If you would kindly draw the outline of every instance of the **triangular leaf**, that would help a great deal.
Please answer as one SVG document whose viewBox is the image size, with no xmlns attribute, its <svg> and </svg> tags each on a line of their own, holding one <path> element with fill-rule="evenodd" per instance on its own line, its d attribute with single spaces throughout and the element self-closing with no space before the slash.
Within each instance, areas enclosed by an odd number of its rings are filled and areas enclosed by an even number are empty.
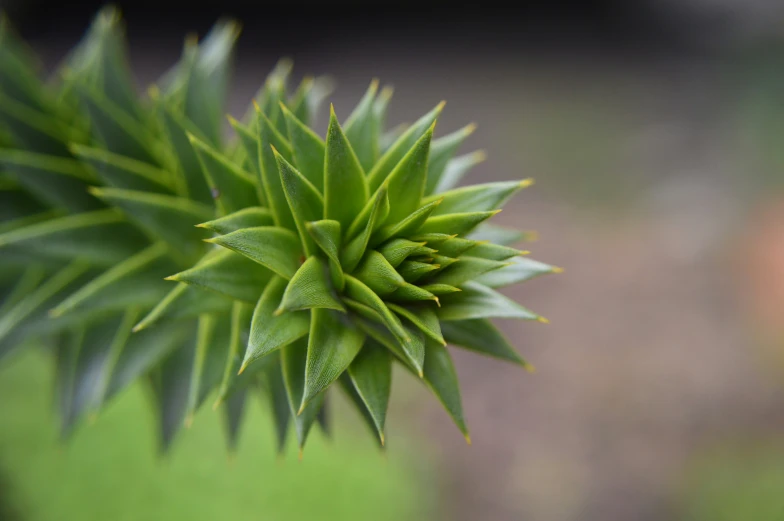
<svg viewBox="0 0 784 521">
<path fill-rule="evenodd" d="M 361 212 L 369 196 L 367 183 L 364 172 L 348 140 L 340 127 L 333 109 L 331 109 L 329 127 L 327 133 L 324 178 L 324 201 L 325 209 L 324 218 L 338 220 L 342 227 L 347 230 L 356 216 Z"/>
<path fill-rule="evenodd" d="M 327 268 L 319 257 L 311 256 L 303 263 L 287 285 L 276 314 L 297 310 L 317 308 L 327 308 L 345 312 L 345 308 L 337 296 L 328 279 Z"/>
<path fill-rule="evenodd" d="M 500 182 L 472 185 L 444 192 L 426 199 L 425 203 L 443 196 L 443 200 L 433 215 L 453 213 L 487 211 L 499 209 L 518 191 L 531 185 L 533 180 L 527 179 L 522 181 Z"/>
<path fill-rule="evenodd" d="M 306 339 L 301 339 L 284 348 L 281 352 L 281 358 L 284 382 L 286 389 L 290 408 L 293 416 L 300 452 L 303 448 L 309 432 L 315 420 L 324 398 L 323 394 L 318 395 L 306 405 L 304 409 L 300 411 L 305 385 L 305 372 L 307 356 L 307 343 Z"/>
<path fill-rule="evenodd" d="M 281 104 L 281 109 L 286 121 L 291 148 L 291 154 L 298 169 L 307 180 L 316 188 L 319 193 L 323 193 L 324 187 L 324 172 L 325 142 L 285 107 Z"/>
<path fill-rule="evenodd" d="M 198 224 L 197 227 L 204 228 L 221 235 L 230 233 L 240 229 L 265 226 L 273 226 L 273 221 L 272 216 L 268 209 L 260 207 L 249 207 L 244 209 L 205 223 Z"/>
<path fill-rule="evenodd" d="M 307 223 L 306 228 L 315 242 L 323 252 L 327 255 L 333 284 L 339 292 L 342 290 L 345 283 L 342 269 L 339 257 L 339 253 L 341 242 L 341 229 L 339 221 L 329 220 L 321 220 Z"/>
<path fill-rule="evenodd" d="M 296 169 L 274 150 L 276 157 L 283 190 L 302 242 L 305 254 L 310 255 L 316 252 L 316 246 L 306 228 L 306 222 L 319 220 L 324 212 L 323 198 L 317 189 Z"/>
<path fill-rule="evenodd" d="M 404 317 L 422 331 L 426 335 L 442 345 L 446 345 L 441 330 L 440 322 L 432 304 L 428 305 L 410 305 L 406 307 L 397 305 L 393 303 L 387 303 L 388 307 L 397 314 Z"/>
<path fill-rule="evenodd" d="M 468 136 L 472 134 L 476 127 L 474 124 L 469 124 L 461 129 L 433 141 L 429 161 L 425 194 L 433 194 L 448 164 L 462 143 Z"/>
<path fill-rule="evenodd" d="M 365 335 L 362 331 L 358 330 L 348 317 L 331 310 L 323 309 L 314 309 L 311 313 L 311 321 L 305 375 L 305 386 L 301 405 L 299 411 L 303 410 L 306 404 L 338 378 L 348 367 L 354 359 L 364 343 Z"/>
<path fill-rule="evenodd" d="M 209 239 L 208 242 L 214 243 L 239 253 L 264 266 L 286 279 L 290 279 L 299 268 L 302 253 L 300 240 L 295 233 L 282 228 L 269 226 L 265 227 L 244 228 L 224 235 Z"/>
<path fill-rule="evenodd" d="M 420 208 L 427 178 L 428 158 L 434 126 L 433 124 L 403 157 L 388 176 L 387 180 L 390 209 L 386 222 L 397 223 L 419 208 Z"/>
<path fill-rule="evenodd" d="M 463 291 L 442 297 L 441 306 L 437 312 L 441 321 L 473 319 L 477 318 L 517 318 L 529 320 L 544 320 L 534 313 L 524 308 L 512 300 L 493 290 L 476 282 L 468 282 L 462 285 Z"/>
<path fill-rule="evenodd" d="M 524 257 L 514 257 L 508 262 L 506 267 L 500 269 L 483 275 L 477 278 L 475 281 L 491 288 L 496 288 L 510 285 L 525 281 L 544 274 L 551 273 L 560 273 L 563 269 L 549 265 Z"/>
<path fill-rule="evenodd" d="M 373 80 L 365 94 L 357 106 L 345 122 L 344 129 L 345 135 L 351 144 L 364 171 L 369 171 L 378 157 L 378 132 L 379 128 L 375 126 L 374 100 L 378 87 L 378 80 Z"/>
<path fill-rule="evenodd" d="M 510 264 L 503 262 L 490 260 L 464 255 L 459 258 L 453 265 L 447 267 L 434 276 L 428 278 L 428 282 L 455 286 L 459 286 L 465 282 L 473 280 L 486 273 L 503 268 Z"/>
<path fill-rule="evenodd" d="M 462 408 L 462 403 L 457 375 L 451 357 L 445 347 L 429 341 L 426 346 L 424 370 L 424 381 L 436 396 L 470 444 L 470 439 Z"/>
<path fill-rule="evenodd" d="M 405 282 L 402 276 L 389 263 L 382 254 L 374 250 L 370 250 L 365 255 L 362 261 L 352 275 L 365 284 L 378 295 L 382 297 L 391 293 L 404 284 Z"/>
<path fill-rule="evenodd" d="M 418 232 L 424 234 L 434 232 L 459 235 L 463 236 L 469 233 L 481 223 L 487 219 L 497 214 L 500 211 L 495 211 L 476 212 L 460 213 L 453 213 L 434 216 L 429 217 L 419 229 Z"/>
<path fill-rule="evenodd" d="M 260 159 L 260 167 L 261 185 L 266 196 L 266 200 L 277 225 L 292 230 L 296 229 L 282 186 L 277 161 L 272 148 L 285 155 L 284 151 L 291 148 L 284 138 L 275 130 L 274 125 L 263 113 L 259 111 L 257 117 L 259 132 L 259 147 L 257 153 Z"/>
<path fill-rule="evenodd" d="M 456 187 L 471 168 L 486 160 L 486 154 L 482 151 L 476 151 L 471 153 L 460 156 L 449 161 L 437 184 L 432 193 L 438 194 L 452 189 Z"/>
<path fill-rule="evenodd" d="M 272 272 L 244 256 L 228 250 L 222 250 L 209 257 L 192 268 L 166 278 L 168 279 L 195 285 L 246 302 L 256 303 L 263 290 L 273 275 Z"/>
<path fill-rule="evenodd" d="M 72 152 L 84 162 L 92 166 L 101 180 L 107 185 L 112 187 L 171 194 L 174 190 L 173 181 L 168 173 L 147 163 L 112 153 L 102 149 L 75 145 L 71 145 Z"/>
<path fill-rule="evenodd" d="M 222 154 L 194 136 L 189 134 L 190 139 L 203 170 L 207 183 L 211 190 L 212 196 L 219 211 L 223 215 L 238 211 L 244 208 L 258 205 L 259 201 L 256 195 L 256 187 L 254 179 L 251 175 L 238 167 Z"/>
<path fill-rule="evenodd" d="M 442 330 L 445 338 L 448 343 L 480 353 L 519 364 L 531 371 L 532 368 L 516 351 L 496 327 L 488 319 L 472 319 L 474 320 L 448 321 L 442 324 Z"/>
<path fill-rule="evenodd" d="M 385 421 L 391 389 L 391 363 L 392 359 L 388 351 L 379 346 L 374 341 L 366 341 L 362 349 L 349 367 L 348 372 L 351 383 L 369 412 L 377 431 L 382 444 L 384 444 L 384 431 Z"/>
</svg>

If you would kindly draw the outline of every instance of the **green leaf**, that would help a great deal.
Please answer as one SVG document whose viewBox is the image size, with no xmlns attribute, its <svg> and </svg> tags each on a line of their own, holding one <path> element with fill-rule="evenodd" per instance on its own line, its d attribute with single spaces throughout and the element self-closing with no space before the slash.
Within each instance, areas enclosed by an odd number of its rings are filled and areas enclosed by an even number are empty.
<svg viewBox="0 0 784 521">
<path fill-rule="evenodd" d="M 315 420 L 324 398 L 323 394 L 317 396 L 308 403 L 298 415 L 303 396 L 305 384 L 305 372 L 308 348 L 306 339 L 301 339 L 284 348 L 281 352 L 281 358 L 284 383 L 287 393 L 290 409 L 294 420 L 297 437 L 301 453 L 306 441 L 309 432 Z"/>
<path fill-rule="evenodd" d="M 150 164 L 112 153 L 102 149 L 87 147 L 79 145 L 72 145 L 71 149 L 74 155 L 93 168 L 99 177 L 106 185 L 117 188 L 170 194 L 175 191 L 172 179 L 168 172 L 152 166 Z"/>
<path fill-rule="evenodd" d="M 281 357 L 279 353 L 275 353 L 269 356 L 273 359 L 270 364 L 266 369 L 266 378 L 267 394 L 269 398 L 272 413 L 276 430 L 277 446 L 278 454 L 282 453 L 285 447 L 289 423 L 292 416 L 282 372 Z"/>
<path fill-rule="evenodd" d="M 340 376 L 350 365 L 363 345 L 365 338 L 365 334 L 357 328 L 346 315 L 325 309 L 314 309 L 311 313 L 311 320 L 305 372 L 305 385 L 301 404 L 297 413 L 302 412 L 307 404 Z"/>
<path fill-rule="evenodd" d="M 193 318 L 204 313 L 218 313 L 228 311 L 231 307 L 232 300 L 226 296 L 213 292 L 206 292 L 199 288 L 183 283 L 179 283 L 138 323 L 134 326 L 133 331 L 137 332 L 147 328 L 164 318 L 169 321 L 181 318 Z"/>
<path fill-rule="evenodd" d="M 424 241 L 420 242 L 414 242 L 407 239 L 397 238 L 389 241 L 378 247 L 377 251 L 383 255 L 390 265 L 396 268 L 410 255 L 426 244 Z"/>
<path fill-rule="evenodd" d="M 231 314 L 231 333 L 228 354 L 224 368 L 222 380 L 219 388 L 218 397 L 213 406 L 214 410 L 225 401 L 230 395 L 239 390 L 243 390 L 252 382 L 258 371 L 249 371 L 238 374 L 241 368 L 249 338 L 254 306 L 238 301 L 233 302 Z M 258 363 L 257 367 L 262 368 L 267 364 Z"/>
<path fill-rule="evenodd" d="M 373 80 L 365 94 L 357 106 L 345 122 L 344 129 L 346 137 L 351 144 L 364 171 L 369 171 L 375 162 L 379 154 L 378 145 L 378 134 L 380 127 L 375 126 L 374 100 L 378 87 L 378 80 Z"/>
<path fill-rule="evenodd" d="M 475 247 L 471 249 L 471 256 L 492 260 L 503 261 L 528 253 L 526 252 L 505 246 L 498 245 L 490 243 L 477 243 Z"/>
<path fill-rule="evenodd" d="M 497 214 L 500 210 L 494 211 L 475 212 L 461 213 L 455 213 L 433 216 L 429 217 L 419 229 L 419 233 L 428 233 L 432 232 L 461 235 L 467 234 L 487 219 Z"/>
<path fill-rule="evenodd" d="M 288 230 L 277 227 L 258 227 L 241 229 L 230 233 L 207 240 L 207 242 L 214 243 L 239 253 L 264 266 L 286 279 L 291 279 L 299 268 L 302 254 L 300 241 L 296 234 Z"/>
<path fill-rule="evenodd" d="M 338 383 L 360 415 L 361 418 L 375 438 L 379 442 L 379 446 L 383 449 L 383 443 L 380 438 L 374 417 L 370 413 L 366 405 L 357 391 L 354 385 L 346 372 L 338 379 Z"/>
<path fill-rule="evenodd" d="M 434 201 L 416 210 L 410 215 L 398 223 L 386 225 L 375 232 L 371 238 L 370 245 L 374 246 L 390 239 L 402 236 L 408 236 L 420 229 L 440 202 Z"/>
<path fill-rule="evenodd" d="M 372 208 L 368 213 L 366 222 L 364 228 L 359 235 L 349 242 L 342 252 L 341 259 L 341 265 L 344 271 L 348 273 L 352 272 L 364 255 L 373 233 L 377 225 L 389 208 L 386 186 L 384 185 L 378 190 L 374 196 Z"/>
<path fill-rule="evenodd" d="M 228 250 L 221 250 L 205 259 L 192 268 L 168 277 L 166 279 L 190 284 L 240 300 L 247 302 L 255 303 L 273 275 L 269 270 L 252 261 L 246 257 Z"/>
<path fill-rule="evenodd" d="M 504 267 L 509 265 L 508 263 L 490 260 L 474 257 L 464 255 L 458 259 L 459 261 L 447 267 L 434 276 L 429 279 L 428 282 L 455 286 L 459 286 L 465 282 L 473 280 L 484 274 Z"/>
<path fill-rule="evenodd" d="M 437 315 L 431 304 L 429 305 L 412 304 L 405 307 L 392 303 L 387 303 L 388 307 L 397 314 L 404 317 L 418 328 L 427 336 L 445 346 L 446 344 L 442 335 L 440 323 Z"/>
<path fill-rule="evenodd" d="M 485 211 L 499 209 L 518 191 L 531 185 L 532 179 L 527 179 L 522 181 L 500 182 L 473 185 L 459 188 L 426 198 L 425 203 L 443 196 L 443 201 L 433 215 L 439 215 L 453 213 Z"/>
<path fill-rule="evenodd" d="M 74 258 L 87 260 L 96 265 L 108 266 L 119 262 L 132 255 L 143 247 L 146 242 L 143 236 L 125 221 L 121 214 L 113 209 L 107 209 L 61 217 L 33 224 L 0 234 L 0 251 L 8 251 L 9 247 L 20 248 L 44 257 L 50 257 L 67 260 Z"/>
<path fill-rule="evenodd" d="M 434 301 L 439 305 L 439 299 L 433 294 L 423 288 L 410 283 L 407 283 L 387 297 L 390 300 L 401 302 Z"/>
<path fill-rule="evenodd" d="M 328 278 L 327 269 L 322 260 L 315 256 L 311 256 L 303 263 L 287 285 L 276 314 L 297 310 L 317 308 L 327 308 L 345 312 L 345 308 L 331 286 Z"/>
<path fill-rule="evenodd" d="M 463 291 L 442 298 L 442 304 L 438 311 L 439 318 L 443 321 L 472 319 L 479 318 L 515 318 L 544 321 L 543 318 L 526 309 L 510 299 L 491 289 L 476 282 L 468 282 L 462 285 Z"/>
<path fill-rule="evenodd" d="M 161 243 L 156 243 L 110 268 L 64 300 L 49 312 L 53 316 L 58 316 L 82 306 L 87 302 L 108 292 L 114 293 L 119 282 L 148 269 L 153 263 L 162 259 L 167 253 L 167 247 Z"/>
<path fill-rule="evenodd" d="M 372 341 L 366 341 L 362 349 L 349 367 L 348 372 L 351 384 L 365 406 L 378 433 L 382 446 L 384 443 L 384 431 L 386 415 L 391 391 L 392 361 L 388 351 Z"/>
<path fill-rule="evenodd" d="M 221 138 L 221 125 L 232 66 L 233 47 L 240 31 L 239 24 L 233 21 L 224 21 L 215 25 L 200 44 L 193 60 L 188 64 L 185 100 L 185 113 L 210 139 L 211 143 L 219 145 Z"/>
<path fill-rule="evenodd" d="M 432 294 L 436 296 L 440 296 L 462 291 L 461 289 L 456 287 L 443 284 L 427 284 L 421 286 L 421 289 L 427 291 Z"/>
<path fill-rule="evenodd" d="M 461 129 L 433 141 L 431 151 L 428 168 L 426 188 L 425 193 L 432 194 L 438 185 L 449 161 L 450 161 L 464 140 L 473 133 L 476 127 L 474 124 L 469 124 Z"/>
<path fill-rule="evenodd" d="M 423 116 L 403 133 L 389 148 L 376 163 L 373 168 L 368 174 L 368 181 L 371 191 L 375 191 L 379 187 L 408 152 L 414 145 L 427 131 L 431 127 L 438 117 L 446 102 L 441 102 L 427 114 Z"/>
<path fill-rule="evenodd" d="M 163 108 L 162 113 L 163 127 L 169 139 L 170 149 L 177 161 L 179 168 L 179 172 L 185 184 L 185 192 L 193 200 L 206 204 L 213 204 L 212 196 L 203 173 L 201 165 L 188 136 L 199 132 L 194 126 L 182 116 L 173 113 L 167 108 Z"/>
<path fill-rule="evenodd" d="M 94 130 L 101 142 L 110 152 L 153 164 L 159 164 L 158 153 L 155 146 L 156 140 L 154 135 L 136 119 L 110 100 L 102 93 L 84 85 L 80 85 L 78 90 L 82 101 L 87 111 Z"/>
<path fill-rule="evenodd" d="M 234 164 L 219 152 L 190 133 L 189 138 L 198 158 L 214 200 L 220 213 L 224 215 L 229 214 L 250 206 L 258 205 L 259 201 L 256 195 L 256 187 L 254 179 L 251 175 Z"/>
<path fill-rule="evenodd" d="M 94 179 L 79 162 L 69 158 L 39 154 L 21 150 L 0 149 L 0 167 L 12 174 L 14 179 L 37 199 L 48 205 L 65 208 L 72 212 L 79 212 L 93 210 L 101 207 L 101 203 L 87 193 L 87 183 Z"/>
<path fill-rule="evenodd" d="M 429 273 L 440 268 L 440 265 L 408 260 L 406 260 L 397 268 L 401 276 L 409 283 L 414 283 Z"/>
<path fill-rule="evenodd" d="M 427 385 L 436 396 L 459 429 L 464 435 L 469 444 L 470 439 L 462 408 L 459 384 L 453 362 L 446 348 L 433 342 L 428 342 L 425 349 L 424 380 Z"/>
<path fill-rule="evenodd" d="M 277 162 L 284 193 L 301 239 L 303 244 L 303 248 L 306 255 L 310 255 L 316 252 L 316 246 L 310 234 L 306 228 L 306 222 L 319 220 L 324 211 L 324 204 L 320 193 L 305 177 L 273 149 Z"/>
<path fill-rule="evenodd" d="M 39 286 L 47 274 L 43 266 L 34 264 L 24 269 L 20 277 L 16 274 L 9 278 L 8 282 L 15 280 L 15 284 L 4 292 L 2 300 L 0 304 L 0 317 L 6 314 L 16 304 Z"/>
<path fill-rule="evenodd" d="M 315 242 L 323 252 L 327 255 L 329 262 L 330 272 L 333 284 L 338 291 L 342 291 L 345 283 L 343 272 L 340 262 L 339 255 L 339 250 L 341 242 L 341 229 L 339 221 L 329 220 L 320 220 L 318 221 L 306 223 L 306 228 Z"/>
<path fill-rule="evenodd" d="M 427 176 L 429 150 L 435 123 L 433 124 L 405 155 L 395 167 L 387 178 L 390 209 L 387 221 L 396 223 L 405 218 L 420 207 L 424 193 Z"/>
<path fill-rule="evenodd" d="M 377 294 L 382 297 L 393 292 L 405 283 L 404 278 L 388 262 L 382 254 L 374 250 L 370 250 L 365 255 L 362 261 L 352 275 L 361 281 Z"/>
<path fill-rule="evenodd" d="M 355 278 L 347 275 L 346 280 L 346 293 L 348 297 L 373 310 L 397 341 L 407 357 L 418 370 L 422 367 L 424 351 L 411 333 L 390 310 L 386 305 L 371 289 Z"/>
<path fill-rule="evenodd" d="M 474 248 L 479 244 L 477 241 L 456 237 L 452 237 L 442 242 L 437 246 L 439 254 L 446 256 L 455 258 L 459 257 L 464 253 Z"/>
<path fill-rule="evenodd" d="M 444 337 L 448 343 L 482 354 L 516 363 L 531 371 L 533 367 L 524 360 L 509 343 L 497 328 L 487 319 L 466 320 L 442 322 L 441 326 Z"/>
<path fill-rule="evenodd" d="M 281 103 L 281 109 L 286 122 L 291 148 L 291 155 L 298 169 L 302 174 L 317 190 L 321 194 L 324 189 L 324 174 L 325 144 L 323 140 L 286 108 Z"/>
<path fill-rule="evenodd" d="M 476 281 L 488 287 L 495 288 L 506 286 L 522 282 L 547 273 L 559 273 L 563 271 L 561 268 L 545 264 L 535 260 L 523 257 L 514 257 L 508 262 L 506 267 L 500 269 L 493 272 L 487 273 L 477 278 Z"/>
<path fill-rule="evenodd" d="M 491 243 L 506 246 L 519 242 L 525 238 L 525 232 L 488 223 L 484 223 L 469 234 L 467 238 L 478 241 L 487 241 Z"/>
<path fill-rule="evenodd" d="M 22 147 L 42 153 L 57 156 L 68 156 L 67 142 L 71 139 L 68 133 L 58 122 L 39 110 L 27 106 L 6 96 L 0 90 L 0 126 L 5 127 L 13 137 L 13 142 L 18 144 Z"/>
<path fill-rule="evenodd" d="M 230 345 L 231 325 L 231 316 L 203 315 L 199 317 L 195 362 L 193 366 L 193 375 L 188 400 L 188 414 L 186 418 L 186 426 L 190 425 L 195 412 L 204 402 L 211 391 L 221 383 L 225 361 L 228 355 Z"/>
<path fill-rule="evenodd" d="M 476 151 L 471 153 L 459 156 L 449 161 L 436 186 L 433 192 L 437 194 L 450 190 L 456 187 L 471 168 L 485 161 L 487 155 L 482 151 Z"/>
<path fill-rule="evenodd" d="M 331 108 L 330 121 L 327 133 L 324 179 L 324 199 L 325 209 L 324 218 L 338 220 L 344 229 L 348 230 L 355 217 L 360 214 L 369 196 L 367 183 L 364 172 L 348 140 L 344 134 L 338 122 L 333 108 Z"/>
<path fill-rule="evenodd" d="M 181 343 L 154 368 L 149 373 L 150 381 L 158 409 L 158 417 L 160 442 L 160 450 L 165 453 L 171 446 L 177 434 L 181 430 L 186 418 L 189 398 L 192 382 L 196 351 L 194 338 Z"/>
<path fill-rule="evenodd" d="M 129 218 L 152 236 L 166 242 L 171 248 L 171 254 L 189 261 L 199 257 L 204 252 L 204 246 L 201 242 L 206 236 L 205 230 L 193 226 L 208 219 L 212 213 L 209 207 L 181 197 L 112 188 L 92 188 L 91 193 L 103 200 L 120 208 Z"/>
<path fill-rule="evenodd" d="M 261 186 L 263 187 L 267 202 L 277 225 L 292 230 L 296 229 L 294 220 L 289 208 L 281 182 L 277 161 L 272 147 L 286 157 L 285 150 L 290 149 L 290 145 L 286 141 L 275 129 L 273 124 L 262 112 L 258 112 L 257 117 L 259 132 L 259 144 L 258 153 L 260 160 L 260 166 Z"/>
<path fill-rule="evenodd" d="M 284 279 L 277 277 L 271 280 L 262 294 L 254 310 L 252 319 L 249 339 L 240 372 L 244 371 L 250 363 L 308 334 L 310 319 L 308 311 L 300 311 L 290 312 L 279 315 L 274 314 L 280 303 L 287 284 Z"/>
<path fill-rule="evenodd" d="M 221 235 L 227 234 L 245 228 L 249 228 L 273 225 L 272 215 L 268 209 L 260 207 L 249 207 L 242 210 L 238 211 L 217 219 L 196 225 L 197 227 L 204 228 Z"/>
</svg>

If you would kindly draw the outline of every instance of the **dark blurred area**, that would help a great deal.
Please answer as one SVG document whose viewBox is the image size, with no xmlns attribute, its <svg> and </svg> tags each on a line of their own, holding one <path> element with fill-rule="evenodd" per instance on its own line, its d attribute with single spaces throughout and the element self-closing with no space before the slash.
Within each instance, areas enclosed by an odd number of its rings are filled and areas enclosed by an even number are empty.
<svg viewBox="0 0 784 521">
<path fill-rule="evenodd" d="M 478 356 L 455 353 L 474 445 L 469 448 L 428 395 L 412 392 L 391 408 L 394 421 L 406 422 L 416 440 L 411 449 L 433 468 L 434 518 L 457 521 L 651 521 L 665 519 L 697 521 L 781 520 L 784 466 L 768 463 L 784 461 L 784 164 L 784 4 L 779 0 L 651 0 L 519 2 L 513 9 L 474 3 L 460 7 L 453 3 L 263 2 L 225 0 L 204 6 L 145 1 L 117 2 L 126 17 L 132 65 L 143 89 L 177 59 L 185 33 L 204 33 L 221 14 L 243 21 L 230 112 L 239 114 L 279 56 L 294 57 L 296 75 L 331 73 L 339 84 L 332 100 L 340 117 L 347 115 L 373 76 L 396 86 L 389 124 L 409 121 L 444 98 L 449 102 L 438 129 L 443 134 L 473 120 L 480 125 L 469 145 L 487 150 L 490 157 L 467 182 L 535 177 L 537 184 L 506 207 L 497 222 L 540 232 L 540 240 L 529 247 L 535 258 L 566 268 L 563 275 L 540 278 L 509 293 L 553 322 L 549 325 L 504 322 L 501 327 L 538 370 L 534 376 Z M 77 40 L 102 2 L 3 0 L 1 5 L 47 66 L 53 66 Z"/>
</svg>

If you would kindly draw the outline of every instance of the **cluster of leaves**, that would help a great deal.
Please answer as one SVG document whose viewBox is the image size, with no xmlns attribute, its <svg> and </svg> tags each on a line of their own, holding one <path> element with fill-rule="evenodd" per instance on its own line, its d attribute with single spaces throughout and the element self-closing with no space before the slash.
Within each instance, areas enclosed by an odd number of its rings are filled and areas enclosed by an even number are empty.
<svg viewBox="0 0 784 521">
<path fill-rule="evenodd" d="M 84 414 L 96 412 L 121 390 L 141 377 L 150 388 L 159 417 L 162 447 L 168 446 L 178 430 L 212 394 L 226 416 L 230 443 L 234 443 L 248 393 L 260 390 L 270 401 L 281 449 L 292 424 L 301 448 L 313 423 L 326 424 L 326 390 L 337 381 L 382 444 L 393 363 L 412 371 L 430 388 L 467 438 L 458 384 L 446 343 L 527 365 L 488 319 L 494 316 L 544 320 L 493 289 L 558 270 L 525 257 L 509 245 L 524 238 L 523 233 L 483 223 L 529 181 L 500 182 L 454 188 L 465 173 L 483 158 L 479 152 L 455 156 L 473 126 L 432 139 L 442 103 L 411 125 L 385 133 L 383 122 L 392 91 L 374 82 L 342 126 L 332 110 L 325 140 L 311 129 L 313 115 L 331 87 L 327 78 L 305 78 L 291 95 L 286 86 L 292 64 L 283 60 L 274 68 L 241 121 L 230 118 L 234 139 L 224 138 L 223 112 L 238 27 L 230 21 L 218 23 L 202 41 L 187 39 L 181 60 L 141 99 L 134 93 L 118 12 L 105 8 L 50 82 L 40 81 L 35 59 L 3 19 L 0 23 L 0 339 L 0 358 L 30 344 L 49 346 L 55 355 L 62 433 L 68 434 Z"/>
</svg>

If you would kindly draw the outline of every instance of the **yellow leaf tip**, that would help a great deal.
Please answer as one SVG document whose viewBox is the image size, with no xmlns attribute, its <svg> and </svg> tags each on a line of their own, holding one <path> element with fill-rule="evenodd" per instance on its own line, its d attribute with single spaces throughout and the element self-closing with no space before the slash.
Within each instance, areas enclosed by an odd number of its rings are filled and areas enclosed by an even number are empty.
<svg viewBox="0 0 784 521">
<path fill-rule="evenodd" d="M 534 184 L 535 182 L 533 178 L 528 178 L 521 181 L 520 180 L 519 187 L 521 188 L 525 188 L 530 186 Z"/>
<path fill-rule="evenodd" d="M 193 423 L 193 414 L 189 414 L 185 419 L 184 424 L 185 428 L 191 428 Z"/>
<path fill-rule="evenodd" d="M 279 308 L 275 310 L 273 314 L 275 316 L 279 316 L 283 314 L 285 310 L 284 308 Z"/>
<path fill-rule="evenodd" d="M 531 252 L 528 250 L 520 250 L 518 254 L 516 255 L 521 256 L 525 256 L 530 254 Z"/>
<path fill-rule="evenodd" d="M 446 100 L 443 100 L 439 102 L 439 103 L 436 107 L 436 111 L 440 113 L 442 111 L 446 104 Z"/>
<path fill-rule="evenodd" d="M 257 113 L 262 113 L 261 108 L 257 100 L 254 98 L 253 100 L 252 98 L 252 103 Z"/>
<path fill-rule="evenodd" d="M 472 441 L 470 435 L 468 434 L 464 434 L 464 435 L 467 445 L 472 445 Z"/>
<path fill-rule="evenodd" d="M 565 272 L 564 271 L 564 268 L 555 266 L 553 268 L 552 266 L 551 272 L 556 274 Z"/>
<path fill-rule="evenodd" d="M 179 281 L 179 278 L 178 280 L 177 275 L 174 275 L 170 276 L 164 277 L 164 280 L 171 281 Z"/>
<path fill-rule="evenodd" d="M 536 320 L 541 323 L 545 324 L 549 324 L 550 323 L 549 319 L 545 318 L 546 317 L 539 316 Z"/>
<path fill-rule="evenodd" d="M 380 432 L 379 434 L 380 442 L 382 447 L 385 446 L 385 436 L 383 432 Z"/>
<path fill-rule="evenodd" d="M 303 459 L 304 454 L 303 452 L 303 448 L 300 448 L 298 454 L 298 461 L 302 461 Z"/>
<path fill-rule="evenodd" d="M 473 122 L 470 123 L 464 127 L 464 134 L 467 136 L 471 135 L 477 128 L 477 124 Z"/>
<path fill-rule="evenodd" d="M 306 405 L 306 404 L 304 401 L 300 406 L 297 412 L 297 416 L 299 416 L 304 412 Z"/>
<path fill-rule="evenodd" d="M 523 362 L 523 367 L 527 372 L 531 374 L 536 373 L 536 369 L 535 366 L 529 363 L 525 362 Z"/>
</svg>

